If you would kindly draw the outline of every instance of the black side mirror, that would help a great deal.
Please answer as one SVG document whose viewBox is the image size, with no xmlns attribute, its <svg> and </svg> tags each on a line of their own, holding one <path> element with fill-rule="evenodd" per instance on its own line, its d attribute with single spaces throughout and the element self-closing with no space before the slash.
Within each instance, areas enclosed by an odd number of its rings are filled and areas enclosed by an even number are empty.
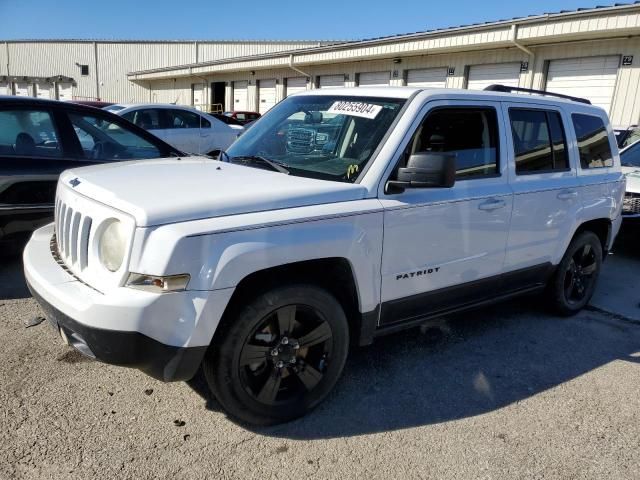
<svg viewBox="0 0 640 480">
<path fill-rule="evenodd" d="M 396 176 L 396 180 L 391 180 L 387 182 L 387 193 L 399 193 L 408 188 L 451 188 L 455 184 L 456 168 L 456 155 L 452 153 L 421 152 L 410 156 L 406 167 L 399 168 Z"/>
</svg>

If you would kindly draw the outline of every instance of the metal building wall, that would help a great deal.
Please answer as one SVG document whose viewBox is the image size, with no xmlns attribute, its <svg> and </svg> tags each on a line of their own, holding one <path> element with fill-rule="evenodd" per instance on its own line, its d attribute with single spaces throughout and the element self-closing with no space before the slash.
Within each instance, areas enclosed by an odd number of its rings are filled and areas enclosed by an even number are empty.
<svg viewBox="0 0 640 480">
<path fill-rule="evenodd" d="M 528 70 L 520 74 L 520 86 L 544 89 L 545 83 L 546 67 L 549 61 L 556 59 L 577 58 L 606 55 L 633 56 L 634 60 L 631 66 L 620 66 L 610 113 L 612 124 L 622 126 L 638 123 L 640 119 L 640 38 L 570 42 L 532 48 L 535 53 L 535 58 Z M 311 78 L 308 88 L 313 89 L 316 76 L 341 74 L 345 75 L 345 86 L 355 86 L 356 75 L 364 72 L 391 71 L 390 85 L 402 86 L 408 70 L 427 68 L 446 67 L 453 69 L 453 75 L 447 77 L 446 88 L 464 88 L 466 80 L 465 75 L 471 65 L 476 65 L 530 61 L 529 56 L 515 47 L 485 51 L 475 51 L 434 55 L 422 55 L 402 58 L 400 63 L 394 63 L 392 59 L 316 65 L 300 66 Z M 168 80 L 148 81 L 155 98 L 187 104 L 191 103 L 191 83 L 205 83 L 205 98 L 209 98 L 210 82 L 223 81 L 228 83 L 225 109 L 231 109 L 232 81 L 249 81 L 247 108 L 255 110 L 258 106 L 256 86 L 260 80 L 277 79 L 276 101 L 283 100 L 285 93 L 285 79 L 302 75 L 289 68 L 256 70 L 254 75 L 247 71 L 225 73 L 179 78 L 172 82 L 171 97 L 166 95 Z"/>
<path fill-rule="evenodd" d="M 191 42 L 179 43 L 97 43 L 99 84 L 99 97 L 104 100 L 124 103 L 141 102 L 148 101 L 149 91 L 141 85 L 129 82 L 126 74 L 134 68 L 156 68 L 168 65 L 178 65 L 190 62 L 195 58 L 195 44 Z"/>
<path fill-rule="evenodd" d="M 78 84 L 73 94 L 80 96 L 96 97 L 96 75 L 94 47 L 92 43 L 58 42 L 47 42 L 46 47 L 41 43 L 23 42 L 8 42 L 10 75 L 48 77 L 58 75 L 62 75 L 74 78 Z M 82 76 L 79 65 L 89 65 L 89 76 Z"/>
<path fill-rule="evenodd" d="M 321 42 L 255 42 L 220 42 L 214 43 L 198 42 L 198 62 L 204 62 L 227 58 L 241 57 L 245 56 L 269 53 L 313 47 L 322 45 Z"/>
</svg>

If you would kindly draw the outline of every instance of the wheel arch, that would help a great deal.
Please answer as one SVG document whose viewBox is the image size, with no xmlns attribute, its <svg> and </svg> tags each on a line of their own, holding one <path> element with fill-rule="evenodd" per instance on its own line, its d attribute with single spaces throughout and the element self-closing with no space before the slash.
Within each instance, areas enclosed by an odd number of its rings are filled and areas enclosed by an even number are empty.
<svg viewBox="0 0 640 480">
<path fill-rule="evenodd" d="M 350 262 L 345 257 L 328 257 L 289 263 L 267 268 L 250 273 L 239 282 L 234 291 L 221 319 L 221 324 L 232 320 L 249 298 L 279 286 L 301 284 L 314 285 L 325 289 L 335 297 L 344 310 L 349 326 L 349 331 L 352 342 L 360 342 L 363 320 L 356 276 Z M 216 334 L 222 329 L 218 328 Z"/>
</svg>

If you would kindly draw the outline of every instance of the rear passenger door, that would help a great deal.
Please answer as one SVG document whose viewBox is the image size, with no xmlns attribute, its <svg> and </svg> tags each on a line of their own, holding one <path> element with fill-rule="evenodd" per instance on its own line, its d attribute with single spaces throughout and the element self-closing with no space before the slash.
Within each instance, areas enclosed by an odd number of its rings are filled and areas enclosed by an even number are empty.
<svg viewBox="0 0 640 480">
<path fill-rule="evenodd" d="M 457 173 L 454 188 L 416 188 L 397 193 L 384 191 L 378 194 L 384 210 L 384 239 L 382 263 L 382 296 L 381 324 L 387 324 L 418 319 L 424 315 L 475 302 L 499 292 L 512 206 L 512 195 L 507 179 L 507 174 L 502 114 L 499 102 L 455 101 L 440 101 L 427 103 L 412 128 L 412 134 L 405 141 L 401 155 L 395 168 L 405 165 L 409 155 L 422 152 L 450 152 L 456 154 Z M 394 177 L 391 172 L 385 180 Z"/>
<path fill-rule="evenodd" d="M 504 117 L 508 126 L 509 154 L 509 176 L 514 195 L 514 204 L 504 270 L 532 285 L 545 282 L 553 262 L 557 261 L 559 251 L 564 249 L 565 241 L 570 235 L 574 227 L 574 221 L 581 207 L 580 191 L 576 171 L 576 159 L 573 150 L 568 148 L 567 131 L 570 120 L 562 110 L 548 105 L 522 104 L 513 102 L 503 104 Z"/>
</svg>

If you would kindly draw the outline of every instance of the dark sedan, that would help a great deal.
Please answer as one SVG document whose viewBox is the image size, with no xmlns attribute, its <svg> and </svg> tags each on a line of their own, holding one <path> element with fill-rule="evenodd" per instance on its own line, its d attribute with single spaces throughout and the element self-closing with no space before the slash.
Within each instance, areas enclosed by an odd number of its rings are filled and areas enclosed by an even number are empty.
<svg viewBox="0 0 640 480">
<path fill-rule="evenodd" d="M 60 173 L 68 168 L 108 162 L 176 156 L 181 155 L 179 151 L 146 131 L 109 112 L 68 102 L 62 102 L 23 97 L 0 96 L 0 252 L 21 245 L 35 229 L 53 220 L 56 185 Z"/>
</svg>

